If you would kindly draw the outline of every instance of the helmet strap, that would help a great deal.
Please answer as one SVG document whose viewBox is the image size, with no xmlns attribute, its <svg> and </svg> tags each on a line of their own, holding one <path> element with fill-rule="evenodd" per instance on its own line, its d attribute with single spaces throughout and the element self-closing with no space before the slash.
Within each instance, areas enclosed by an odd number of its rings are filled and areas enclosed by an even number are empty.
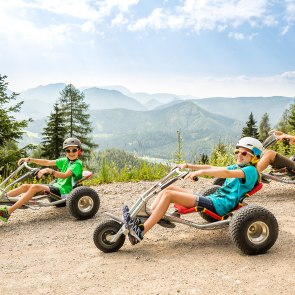
<svg viewBox="0 0 295 295">
<path fill-rule="evenodd" d="M 251 159 L 250 163 L 254 165 L 255 164 L 259 161 L 259 157 L 258 159 L 257 156 L 255 156 Z"/>
</svg>

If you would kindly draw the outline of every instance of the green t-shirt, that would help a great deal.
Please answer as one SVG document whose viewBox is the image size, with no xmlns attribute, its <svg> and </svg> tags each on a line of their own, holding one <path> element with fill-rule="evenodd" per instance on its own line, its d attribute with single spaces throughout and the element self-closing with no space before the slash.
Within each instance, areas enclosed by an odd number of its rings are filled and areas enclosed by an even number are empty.
<svg viewBox="0 0 295 295">
<path fill-rule="evenodd" d="M 78 159 L 74 161 L 71 161 L 67 158 L 61 158 L 56 160 L 56 165 L 60 171 L 61 172 L 65 173 L 67 170 L 71 170 L 73 174 L 69 177 L 65 179 L 58 178 L 56 182 L 52 185 L 56 187 L 60 190 L 61 195 L 67 194 L 71 192 L 74 186 L 78 180 L 82 178 L 83 166 L 83 165 L 82 161 Z"/>
</svg>

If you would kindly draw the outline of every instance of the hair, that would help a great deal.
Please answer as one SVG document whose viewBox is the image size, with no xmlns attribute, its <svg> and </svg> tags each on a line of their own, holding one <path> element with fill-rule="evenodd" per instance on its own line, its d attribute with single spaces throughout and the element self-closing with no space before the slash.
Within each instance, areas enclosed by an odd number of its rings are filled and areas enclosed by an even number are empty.
<svg viewBox="0 0 295 295">
<path fill-rule="evenodd" d="M 258 175 L 258 178 L 257 183 L 260 183 L 262 180 L 262 176 L 258 169 L 257 170 L 257 165 L 261 157 L 262 156 L 257 156 L 253 155 L 253 158 L 250 160 L 249 165 L 251 165 L 255 167 L 257 171 Z M 252 155 L 252 150 L 251 150 L 247 148 L 244 149 L 247 149 Z M 253 162 L 251 161 L 255 158 L 256 158 L 255 162 Z"/>
</svg>

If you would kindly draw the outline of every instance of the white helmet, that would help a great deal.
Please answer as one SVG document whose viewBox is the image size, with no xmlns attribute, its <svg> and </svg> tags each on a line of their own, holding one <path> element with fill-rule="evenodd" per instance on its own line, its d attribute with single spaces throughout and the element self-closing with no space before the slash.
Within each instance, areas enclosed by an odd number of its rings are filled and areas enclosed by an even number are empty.
<svg viewBox="0 0 295 295">
<path fill-rule="evenodd" d="M 255 156 L 259 159 L 263 151 L 263 147 L 262 143 L 258 140 L 254 138 L 250 137 L 244 137 L 240 139 L 236 146 L 237 148 L 239 147 L 243 147 L 248 149 L 251 150 L 254 155 Z"/>
</svg>

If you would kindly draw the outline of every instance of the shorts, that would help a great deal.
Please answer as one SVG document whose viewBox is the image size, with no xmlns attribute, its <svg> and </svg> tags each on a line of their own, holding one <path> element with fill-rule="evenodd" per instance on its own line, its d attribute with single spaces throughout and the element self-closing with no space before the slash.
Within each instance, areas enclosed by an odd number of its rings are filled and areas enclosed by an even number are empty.
<svg viewBox="0 0 295 295">
<path fill-rule="evenodd" d="M 211 199 L 210 198 L 198 195 L 196 195 L 196 201 L 195 205 L 196 207 L 199 206 L 207 209 L 217 214 L 213 203 Z"/>
<path fill-rule="evenodd" d="M 50 192 L 54 194 L 59 196 L 60 198 L 61 196 L 61 194 L 59 188 L 56 187 L 52 185 L 47 185 L 49 188 Z"/>
<path fill-rule="evenodd" d="M 272 165 L 273 168 L 276 169 L 287 168 L 287 170 L 291 172 L 294 171 L 295 171 L 295 162 L 289 159 L 288 158 L 277 153 L 275 157 L 274 161 Z"/>
</svg>

